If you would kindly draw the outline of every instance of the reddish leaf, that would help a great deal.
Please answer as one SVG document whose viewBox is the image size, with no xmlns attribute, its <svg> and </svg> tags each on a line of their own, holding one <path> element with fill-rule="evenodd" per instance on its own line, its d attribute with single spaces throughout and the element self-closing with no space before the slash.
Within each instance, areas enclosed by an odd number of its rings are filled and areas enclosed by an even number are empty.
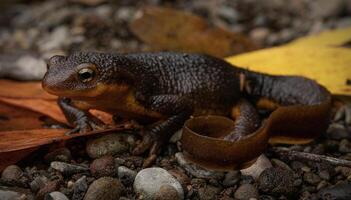
<svg viewBox="0 0 351 200">
<path fill-rule="evenodd" d="M 160 50 L 169 50 L 205 53 L 219 57 L 223 57 L 240 53 L 256 49 L 257 45 L 252 42 L 249 38 L 241 34 L 228 31 L 218 27 L 212 27 L 202 18 L 187 12 L 185 12 L 168 8 L 156 7 L 145 7 L 130 25 L 130 30 L 143 41 L 155 49 Z"/>
<path fill-rule="evenodd" d="M 0 96 L 2 97 L 15 98 L 22 98 L 41 99 L 55 100 L 57 97 L 49 94 L 42 89 L 41 82 L 24 82 L 14 81 L 10 80 L 0 79 L 0 86 L 1 84 L 0 91 Z"/>
</svg>

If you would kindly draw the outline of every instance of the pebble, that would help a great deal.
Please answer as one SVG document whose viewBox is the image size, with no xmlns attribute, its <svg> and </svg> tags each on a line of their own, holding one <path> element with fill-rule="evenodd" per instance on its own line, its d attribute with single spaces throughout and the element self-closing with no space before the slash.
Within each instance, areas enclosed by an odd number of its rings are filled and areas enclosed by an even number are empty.
<svg viewBox="0 0 351 200">
<path fill-rule="evenodd" d="M 67 27 L 62 25 L 55 28 L 50 34 L 38 41 L 39 50 L 42 52 L 47 52 L 64 48 L 70 45 L 72 42 L 71 38 L 72 38 Z"/>
<path fill-rule="evenodd" d="M 62 174 L 66 175 L 70 175 L 78 173 L 85 172 L 89 171 L 89 169 L 85 167 L 77 165 L 65 163 L 66 162 L 53 161 L 55 162 L 51 162 L 50 167 L 56 170 L 61 172 Z"/>
<path fill-rule="evenodd" d="M 172 175 L 180 182 L 182 186 L 184 191 L 188 190 L 187 189 L 188 184 L 189 185 L 191 181 L 190 179 L 183 171 L 175 169 L 170 169 L 172 170 L 167 171 Z"/>
<path fill-rule="evenodd" d="M 347 139 L 343 139 L 343 141 L 342 139 L 339 145 L 339 151 L 343 153 L 350 153 L 351 151 L 351 144 Z"/>
<path fill-rule="evenodd" d="M 180 198 L 177 191 L 173 186 L 167 185 L 162 185 L 159 190 L 155 195 L 155 200 L 180 200 Z"/>
<path fill-rule="evenodd" d="M 321 170 L 321 172 L 320 170 L 318 174 L 319 176 L 319 177 L 325 180 L 329 180 L 330 178 L 330 172 L 329 174 L 328 170 Z"/>
<path fill-rule="evenodd" d="M 5 54 L 0 54 L 0 78 L 9 78 L 17 80 L 27 81 L 36 80 L 41 80 L 46 72 L 46 64 L 44 60 L 40 57 L 30 52 L 23 52 L 25 53 Z"/>
<path fill-rule="evenodd" d="M 128 134 L 123 134 L 117 133 L 119 134 L 113 134 L 105 135 L 101 137 L 91 140 L 87 142 L 86 150 L 88 154 L 91 158 L 97 158 L 101 157 L 105 155 L 115 155 L 124 152 L 128 151 L 131 145 L 135 143 L 135 137 Z"/>
<path fill-rule="evenodd" d="M 274 195 L 288 195 L 294 192 L 294 174 L 293 172 L 289 170 L 284 170 L 279 168 L 275 168 L 271 167 L 273 168 L 269 168 L 262 172 L 262 173 L 258 179 L 258 185 L 260 190 L 266 193 Z"/>
<path fill-rule="evenodd" d="M 273 159 L 275 158 L 271 159 L 271 161 L 274 167 L 277 167 L 285 170 L 289 170 L 293 171 L 292 170 L 289 165 L 288 165 L 284 162 L 278 159 Z"/>
<path fill-rule="evenodd" d="M 332 123 L 328 128 L 326 132 L 327 134 L 326 136 L 330 139 L 338 140 L 345 139 L 351 139 L 351 135 L 347 129 L 342 125 L 338 123 Z"/>
<path fill-rule="evenodd" d="M 160 189 L 162 185 L 168 185 L 173 187 L 177 192 L 180 199 L 184 199 L 184 193 L 183 189 L 181 185 L 176 178 L 175 178 L 168 172 L 164 169 L 154 167 L 156 168 L 147 168 L 140 171 L 137 175 L 135 179 L 133 187 L 134 187 L 134 191 L 136 192 L 140 199 L 144 199 L 149 200 L 154 199 L 156 194 Z"/>
<path fill-rule="evenodd" d="M 345 183 L 343 184 L 339 184 L 331 187 L 325 188 L 319 191 L 318 193 L 318 197 L 323 200 L 328 200 L 332 199 L 339 200 L 347 200 L 351 199 L 351 184 L 349 183 Z"/>
<path fill-rule="evenodd" d="M 198 194 L 200 199 L 203 200 L 209 200 L 216 199 L 216 195 L 220 193 L 221 189 L 222 188 L 211 186 L 212 185 L 207 185 L 204 187 L 202 187 L 198 189 Z"/>
<path fill-rule="evenodd" d="M 45 160 L 45 161 L 49 162 L 49 163 L 54 161 L 69 162 L 72 158 L 72 156 L 70 150 L 66 148 L 58 148 L 60 149 L 56 149 L 46 154 L 44 158 Z"/>
<path fill-rule="evenodd" d="M 111 156 L 107 155 L 100 158 L 95 159 L 90 165 L 90 171 L 93 176 L 97 178 L 105 176 L 113 176 L 116 174 L 117 170 L 115 169 L 115 165 L 114 158 Z"/>
<path fill-rule="evenodd" d="M 88 188 L 87 180 L 86 176 L 83 176 L 77 180 L 73 185 L 73 191 L 72 200 L 79 200 L 83 199 L 84 196 Z"/>
<path fill-rule="evenodd" d="M 235 185 L 240 181 L 241 175 L 240 171 L 233 171 L 229 172 L 225 174 L 223 182 L 222 181 L 223 186 L 227 187 L 231 187 Z"/>
<path fill-rule="evenodd" d="M 118 177 L 121 182 L 125 185 L 129 185 L 133 184 L 135 178 L 137 174 L 137 172 L 128 168 L 124 166 L 119 166 L 118 169 Z"/>
<path fill-rule="evenodd" d="M 25 186 L 28 179 L 25 177 L 23 171 L 16 165 L 11 165 L 7 167 L 3 170 L 3 171 L 1 175 L 1 179 L 6 183 L 12 185 Z"/>
<path fill-rule="evenodd" d="M 240 170 L 242 174 L 242 175 L 251 176 L 256 180 L 257 180 L 260 175 L 265 169 L 273 167 L 269 159 L 263 154 L 262 155 L 258 157 L 255 163 L 249 167 L 245 169 Z"/>
<path fill-rule="evenodd" d="M 50 194 L 46 195 L 45 200 L 69 200 L 67 196 L 64 194 L 60 192 L 56 191 L 52 192 Z"/>
<path fill-rule="evenodd" d="M 317 185 L 321 180 L 321 178 L 317 175 L 311 172 L 306 172 L 308 173 L 305 173 L 303 178 L 305 182 L 306 182 L 313 185 Z"/>
<path fill-rule="evenodd" d="M 84 200 L 112 200 L 119 199 L 124 189 L 123 185 L 119 182 L 119 180 L 114 178 L 108 177 L 101 177 L 93 182 L 89 187 L 84 198 Z"/>
<path fill-rule="evenodd" d="M 239 187 L 234 194 L 234 197 L 239 200 L 248 200 L 253 198 L 257 199 L 259 198 L 259 194 L 258 191 L 253 185 L 249 184 L 244 184 L 240 186 Z"/>
<path fill-rule="evenodd" d="M 316 0 L 311 3 L 311 11 L 310 15 L 315 18 L 319 19 L 334 17 L 340 14 L 341 14 L 342 11 L 344 7 L 344 0 L 332 0 L 334 1 L 326 0 Z"/>
<path fill-rule="evenodd" d="M 52 192 L 59 190 L 60 185 L 60 181 L 58 180 L 53 180 L 55 181 L 50 181 L 43 187 L 37 192 L 36 196 L 35 200 L 36 199 L 40 200 L 45 198 L 46 195 Z"/>
<path fill-rule="evenodd" d="M 223 174 L 225 173 L 212 170 L 208 170 L 201 167 L 193 163 L 188 162 L 185 158 L 183 154 L 184 153 L 179 152 L 175 154 L 175 156 L 177 161 L 180 166 L 193 176 L 194 176 L 198 178 L 211 179 L 211 178 L 216 179 L 220 179 L 225 175 Z"/>
<path fill-rule="evenodd" d="M 31 196 L 29 196 L 24 193 L 23 193 L 20 191 L 11 190 L 11 189 L 4 187 L 0 187 L 0 199 L 3 200 L 18 200 L 35 199 Z"/>
<path fill-rule="evenodd" d="M 270 33 L 270 30 L 267 28 L 261 27 L 253 29 L 249 34 L 251 36 L 249 37 L 256 41 L 262 44 L 266 39 Z"/>
<path fill-rule="evenodd" d="M 48 179 L 44 176 L 36 176 L 38 177 L 34 178 L 34 180 L 30 182 L 30 187 L 33 192 L 37 192 L 40 188 L 44 187 L 45 185 L 48 181 Z"/>
</svg>

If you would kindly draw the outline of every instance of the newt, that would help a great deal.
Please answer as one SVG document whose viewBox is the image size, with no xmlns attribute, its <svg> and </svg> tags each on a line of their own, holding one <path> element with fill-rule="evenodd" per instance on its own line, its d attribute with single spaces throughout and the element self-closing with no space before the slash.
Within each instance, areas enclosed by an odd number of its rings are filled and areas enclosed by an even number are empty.
<svg viewBox="0 0 351 200">
<path fill-rule="evenodd" d="M 48 69 L 42 82 L 42 86 L 47 92 L 59 96 L 58 103 L 68 121 L 73 128 L 71 132 L 78 132 L 82 134 L 94 130 L 103 129 L 104 125 L 100 120 L 89 113 L 89 109 L 98 109 L 116 115 L 134 119 L 147 125 L 142 132 L 142 142 L 136 146 L 133 153 L 137 155 L 149 151 L 149 163 L 154 160 L 165 142 L 192 116 L 211 115 L 227 116 L 234 119 L 235 125 L 233 132 L 225 137 L 224 140 L 236 141 L 257 130 L 262 123 L 255 107 L 250 99 L 266 99 L 269 103 L 265 105 L 273 109 L 278 106 L 301 105 L 319 105 L 331 96 L 328 90 L 313 80 L 299 76 L 277 76 L 254 72 L 232 65 L 224 60 L 207 55 L 191 53 L 181 53 L 169 52 L 120 54 L 89 52 L 76 52 L 67 56 L 54 56 L 48 60 Z"/>
</svg>

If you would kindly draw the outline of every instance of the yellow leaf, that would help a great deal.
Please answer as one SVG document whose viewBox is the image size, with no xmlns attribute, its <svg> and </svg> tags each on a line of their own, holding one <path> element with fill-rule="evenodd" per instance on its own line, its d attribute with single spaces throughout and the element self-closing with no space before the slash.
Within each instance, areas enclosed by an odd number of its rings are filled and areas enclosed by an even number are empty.
<svg viewBox="0 0 351 200">
<path fill-rule="evenodd" d="M 295 46 L 299 45 L 304 46 L 331 46 L 329 47 L 336 46 L 341 46 L 346 43 L 351 41 L 351 28 L 344 28 L 346 29 L 341 29 L 337 30 L 324 32 L 319 34 L 320 35 L 314 35 L 301 38 L 294 41 L 288 44 L 290 46 L 294 45 Z"/>
<path fill-rule="evenodd" d="M 344 95 L 351 96 L 351 84 L 347 85 L 347 80 L 351 80 L 351 49 L 349 48 L 336 47 L 347 40 L 340 31 L 336 31 L 333 33 L 324 33 L 314 39 L 311 37 L 304 39 L 300 39 L 285 46 L 260 50 L 227 58 L 230 63 L 242 67 L 255 71 L 272 74 L 283 75 L 299 75 L 311 78 L 328 88 L 329 91 L 336 95 Z M 328 38 L 333 35 L 336 36 L 341 35 L 345 38 Z"/>
</svg>

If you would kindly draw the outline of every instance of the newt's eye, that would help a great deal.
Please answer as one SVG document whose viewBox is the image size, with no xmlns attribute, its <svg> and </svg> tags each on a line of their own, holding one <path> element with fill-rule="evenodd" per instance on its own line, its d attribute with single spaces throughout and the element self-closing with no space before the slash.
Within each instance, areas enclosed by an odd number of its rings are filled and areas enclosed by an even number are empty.
<svg viewBox="0 0 351 200">
<path fill-rule="evenodd" d="M 93 79 L 95 75 L 95 71 L 93 69 L 87 68 L 83 68 L 79 70 L 78 75 L 79 79 L 83 82 L 88 82 L 92 80 L 93 80 Z"/>
</svg>

